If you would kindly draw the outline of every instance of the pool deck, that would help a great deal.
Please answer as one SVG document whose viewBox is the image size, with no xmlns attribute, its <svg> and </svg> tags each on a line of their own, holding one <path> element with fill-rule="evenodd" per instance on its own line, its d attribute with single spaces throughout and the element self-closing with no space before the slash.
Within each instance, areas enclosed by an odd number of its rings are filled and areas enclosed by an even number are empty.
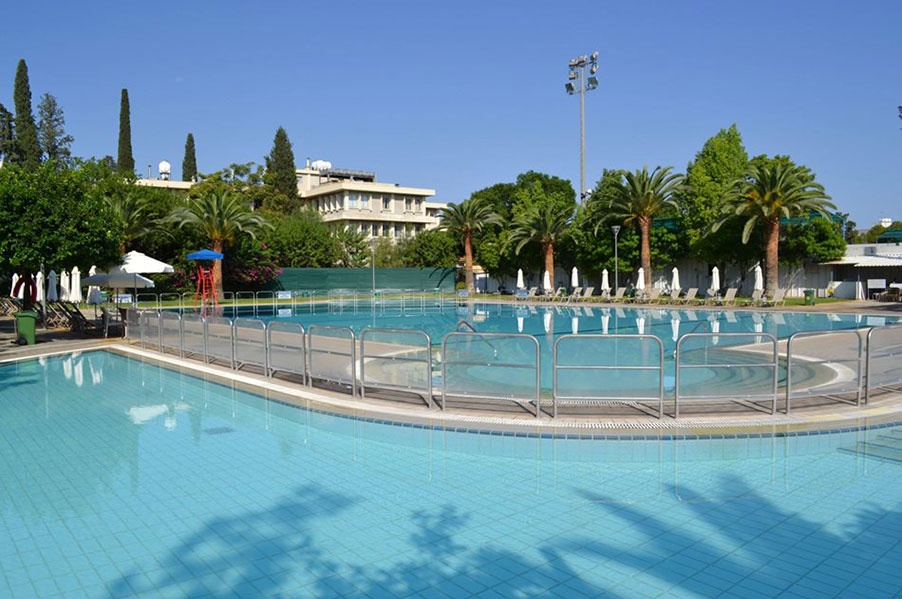
<svg viewBox="0 0 902 599">
<path fill-rule="evenodd" d="M 56 354 L 104 349 L 240 388 L 287 404 L 359 419 L 433 428 L 511 434 L 592 437 L 696 436 L 703 437 L 760 434 L 804 434 L 813 432 L 866 427 L 902 421 L 902 394 L 897 390 L 872 395 L 869 404 L 860 406 L 829 398 L 794 399 L 792 414 L 782 413 L 782 396 L 778 404 L 778 413 L 771 415 L 768 406 L 761 403 L 730 401 L 680 405 L 680 419 L 673 418 L 673 399 L 665 401 L 665 415 L 660 420 L 654 416 L 655 403 L 644 407 L 625 405 L 586 406 L 551 419 L 549 400 L 539 419 L 517 403 L 486 400 L 451 401 L 445 410 L 429 408 L 421 398 L 402 393 L 368 391 L 365 399 L 352 397 L 348 391 L 326 386 L 309 387 L 287 377 L 268 378 L 260 371 L 245 370 L 234 371 L 225 366 L 204 363 L 137 347 L 119 339 L 100 339 L 63 331 L 38 331 L 38 345 L 18 346 L 14 344 L 10 317 L 0 318 L 0 363 Z M 816 311 L 887 315 L 900 312 L 900 305 L 874 302 L 842 302 L 815 306 Z M 811 307 L 792 307 L 784 311 L 813 311 Z"/>
</svg>

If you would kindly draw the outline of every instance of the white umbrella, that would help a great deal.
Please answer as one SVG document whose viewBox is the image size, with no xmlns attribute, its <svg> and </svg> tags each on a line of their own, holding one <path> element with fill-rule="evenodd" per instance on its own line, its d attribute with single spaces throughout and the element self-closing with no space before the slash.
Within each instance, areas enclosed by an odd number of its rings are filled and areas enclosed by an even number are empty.
<svg viewBox="0 0 902 599">
<path fill-rule="evenodd" d="M 645 272 L 643 267 L 638 268 L 638 277 L 636 285 L 637 290 L 645 290 Z"/>
<path fill-rule="evenodd" d="M 517 323 L 518 333 L 522 333 L 523 332 L 524 324 L 524 318 L 525 317 L 517 315 Z"/>
<path fill-rule="evenodd" d="M 70 291 L 68 295 L 68 300 L 75 303 L 79 303 L 83 301 L 83 297 L 81 287 L 81 275 L 77 266 L 72 269 L 70 283 Z M 91 270 L 94 270 L 93 266 Z"/>
<path fill-rule="evenodd" d="M 551 280 L 550 275 L 546 269 L 543 278 L 543 289 L 546 293 L 552 290 L 551 285 Z"/>
<path fill-rule="evenodd" d="M 719 270 L 717 266 L 712 268 L 710 289 L 715 291 L 720 289 L 720 275 Z"/>
<path fill-rule="evenodd" d="M 754 271 L 754 290 L 764 290 L 763 278 L 763 274 L 760 262 L 755 264 Z"/>
<path fill-rule="evenodd" d="M 120 265 L 114 267 L 109 270 L 109 274 L 141 274 L 164 273 L 172 273 L 174 268 L 170 265 L 150 257 L 140 252 L 135 251 L 131 251 L 124 256 Z"/>
<path fill-rule="evenodd" d="M 47 301 L 58 301 L 57 280 L 57 275 L 55 271 L 51 270 L 48 277 Z"/>
<path fill-rule="evenodd" d="M 523 270 L 522 269 L 518 269 L 517 274 L 517 289 L 525 289 Z"/>
<path fill-rule="evenodd" d="M 70 278 L 68 272 L 65 270 L 63 270 L 60 277 L 60 300 L 64 301 L 68 301 L 69 297 L 70 289 Z"/>
<path fill-rule="evenodd" d="M 154 282 L 150 279 L 137 274 L 113 273 L 98 273 L 82 280 L 82 284 L 100 287 L 106 287 L 116 289 L 124 289 L 134 286 L 137 288 L 154 288 Z"/>
<path fill-rule="evenodd" d="M 543 315 L 543 323 L 545 332 L 548 333 L 551 331 L 552 315 L 550 311 L 546 310 Z"/>
<path fill-rule="evenodd" d="M 671 315 L 672 339 L 675 343 L 679 337 L 679 332 L 680 324 L 681 320 L 678 312 L 672 310 Z"/>
<path fill-rule="evenodd" d="M 638 332 L 641 335 L 645 334 L 645 322 L 646 320 L 644 316 L 637 316 L 636 320 Z"/>
<path fill-rule="evenodd" d="M 39 271 L 35 276 L 36 296 L 36 301 L 40 302 L 44 302 L 45 298 L 45 278 L 43 272 Z"/>
<path fill-rule="evenodd" d="M 602 274 L 602 279 L 601 290 L 604 292 L 610 292 L 611 288 L 609 282 L 609 277 L 607 269 L 603 269 Z"/>
<path fill-rule="evenodd" d="M 677 267 L 673 267 L 672 272 L 671 290 L 677 290 L 681 288 L 680 285 L 679 271 Z"/>
<path fill-rule="evenodd" d="M 608 312 L 604 312 L 601 317 L 602 329 L 602 333 L 605 335 L 609 334 L 609 329 L 610 313 Z"/>
<path fill-rule="evenodd" d="M 24 296 L 23 288 L 24 290 L 24 283 L 18 294 L 15 293 L 15 288 L 20 278 L 18 274 L 14 273 L 12 276 L 12 283 L 10 293 L 10 297 L 15 297 L 21 300 Z"/>
<path fill-rule="evenodd" d="M 579 331 L 579 318 L 576 316 L 572 316 L 571 319 L 571 332 L 573 335 L 577 335 Z"/>
<path fill-rule="evenodd" d="M 580 287 L 580 283 L 578 273 L 578 269 L 574 265 L 571 272 L 571 287 L 575 289 Z"/>
</svg>

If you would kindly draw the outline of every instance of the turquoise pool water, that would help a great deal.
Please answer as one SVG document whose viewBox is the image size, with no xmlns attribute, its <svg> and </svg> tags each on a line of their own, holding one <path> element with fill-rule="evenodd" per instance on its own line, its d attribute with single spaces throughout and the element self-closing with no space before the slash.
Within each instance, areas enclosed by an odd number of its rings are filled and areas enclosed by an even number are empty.
<svg viewBox="0 0 902 599">
<path fill-rule="evenodd" d="M 183 596 L 382 597 L 891 597 L 902 593 L 902 461 L 902 426 L 824 435 L 700 440 L 571 440 L 493 436 L 386 425 L 305 411 L 183 374 L 100 351 L 0 366 L 0 597 L 179 597 Z"/>
</svg>

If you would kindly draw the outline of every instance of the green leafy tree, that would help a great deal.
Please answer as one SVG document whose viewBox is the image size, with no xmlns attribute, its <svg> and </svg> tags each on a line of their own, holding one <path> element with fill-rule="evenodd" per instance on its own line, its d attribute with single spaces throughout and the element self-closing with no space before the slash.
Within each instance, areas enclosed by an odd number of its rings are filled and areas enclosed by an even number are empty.
<svg viewBox="0 0 902 599">
<path fill-rule="evenodd" d="M 311 209 L 301 209 L 287 215 L 271 214 L 271 220 L 274 226 L 263 238 L 281 267 L 332 267 L 339 258 L 338 243 L 328 225 L 324 223 L 320 214 Z"/>
<path fill-rule="evenodd" d="M 130 117 L 130 108 L 128 90 L 123 88 L 121 92 L 119 123 L 118 154 L 117 163 L 119 172 L 133 177 L 135 170 L 135 163 L 132 152 Z"/>
<path fill-rule="evenodd" d="M 15 131 L 17 159 L 26 170 L 34 171 L 40 166 L 41 158 L 41 150 L 38 140 L 31 102 L 32 98 L 27 65 L 23 58 L 18 64 L 14 83 Z"/>
<path fill-rule="evenodd" d="M 458 204 L 451 204 L 442 210 L 442 216 L 440 228 L 460 240 L 464 251 L 465 273 L 466 287 L 470 294 L 475 294 L 475 288 L 473 270 L 473 239 L 479 235 L 485 227 L 499 222 L 500 218 L 493 210 L 489 203 L 480 199 L 470 199 Z"/>
<path fill-rule="evenodd" d="M 173 209 L 166 221 L 181 227 L 191 227 L 199 231 L 212 246 L 213 251 L 222 252 L 228 246 L 234 245 L 242 235 L 254 238 L 273 226 L 261 215 L 250 211 L 245 197 L 236 193 L 213 193 L 190 201 Z M 217 259 L 214 263 L 213 274 L 213 281 L 218 298 L 223 297 L 222 276 L 222 261 Z"/>
<path fill-rule="evenodd" d="M 805 223 L 786 226 L 781 236 L 779 253 L 780 261 L 785 264 L 798 264 L 808 261 L 821 262 L 839 259 L 845 254 L 846 243 L 843 237 L 840 224 L 833 222 L 831 218 L 811 218 Z"/>
<path fill-rule="evenodd" d="M 121 222 L 110 211 L 103 198 L 94 192 L 95 183 L 86 170 L 65 170 L 58 172 L 49 163 L 30 173 L 17 165 L 4 166 L 0 171 L 0 232 L 0 272 L 35 273 L 43 263 L 46 268 L 69 269 L 77 266 L 84 270 L 93 265 L 104 268 L 118 261 L 122 232 Z"/>
<path fill-rule="evenodd" d="M 281 197 L 285 205 L 284 211 L 288 211 L 296 207 L 298 200 L 297 178 L 294 155 L 291 143 L 284 128 L 279 127 L 275 135 L 272 150 L 266 158 L 266 171 L 264 177 L 264 181 L 271 198 Z M 280 208 L 278 200 L 272 199 L 270 205 L 271 209 Z"/>
<path fill-rule="evenodd" d="M 531 204 L 514 218 L 508 241 L 515 249 L 518 254 L 526 245 L 533 242 L 540 245 L 544 259 L 544 267 L 553 281 L 554 273 L 554 258 L 555 246 L 563 242 L 570 235 L 570 224 L 574 214 L 573 208 L 565 205 L 551 202 Z"/>
<path fill-rule="evenodd" d="M 133 243 L 138 239 L 156 231 L 159 224 L 154 213 L 154 208 L 147 196 L 137 189 L 131 189 L 130 191 L 107 197 L 107 202 L 110 210 L 123 225 L 123 239 L 119 249 L 122 254 L 133 248 Z"/>
<path fill-rule="evenodd" d="M 370 256 L 369 246 L 366 240 L 366 235 L 363 233 L 345 226 L 338 226 L 331 231 L 336 245 L 337 257 L 335 263 L 339 266 L 353 268 L 367 266 Z"/>
<path fill-rule="evenodd" d="M 765 286 L 768 293 L 773 293 L 779 285 L 778 267 L 779 257 L 780 219 L 802 216 L 807 217 L 816 212 L 830 219 L 827 209 L 835 209 L 824 189 L 815 179 L 808 168 L 797 166 L 788 166 L 777 156 L 775 160 L 760 160 L 751 166 L 747 176 L 736 181 L 727 198 L 724 207 L 724 215 L 712 226 L 715 231 L 725 222 L 734 216 L 742 217 L 745 223 L 741 238 L 743 243 L 748 243 L 755 226 L 760 222 L 763 226 L 766 276 Z"/>
<path fill-rule="evenodd" d="M 860 243 L 857 231 L 857 223 L 851 219 L 849 213 L 837 212 L 837 216 L 842 219 L 842 224 L 841 228 L 844 240 L 848 244 Z"/>
<path fill-rule="evenodd" d="M 65 119 L 63 110 L 54 96 L 46 92 L 41 98 L 38 108 L 38 137 L 44 159 L 54 165 L 57 169 L 70 166 L 71 161 L 71 148 L 74 138 L 65 132 Z"/>
<path fill-rule="evenodd" d="M 0 163 L 13 163 L 17 162 L 17 157 L 15 139 L 14 116 L 0 102 Z"/>
<path fill-rule="evenodd" d="M 474 261 L 484 268 L 492 276 L 498 278 L 514 274 L 519 266 L 517 264 L 518 260 L 513 248 L 508 246 L 506 228 L 510 221 L 517 187 L 517 183 L 499 183 L 472 193 L 470 198 L 488 203 L 499 218 L 498 222 L 486 226 L 478 237 L 473 238 Z M 535 265 L 539 264 L 538 252 L 535 252 L 534 261 Z M 462 254 L 459 250 L 457 255 Z"/>
<path fill-rule="evenodd" d="M 652 268 L 650 238 L 654 218 L 665 214 L 666 209 L 671 208 L 674 212 L 679 208 L 677 196 L 684 183 L 684 175 L 672 173 L 672 167 L 657 167 L 649 173 L 648 168 L 644 167 L 634 172 L 626 172 L 617 189 L 616 197 L 609 207 L 607 217 L 598 223 L 621 222 L 625 225 L 636 225 L 640 235 L 640 260 L 644 273 L 646 289 L 651 287 Z"/>
<path fill-rule="evenodd" d="M 457 258 L 460 254 L 459 241 L 446 231 L 438 230 L 429 230 L 420 233 L 413 237 L 402 240 L 399 244 L 402 256 L 403 265 L 409 267 L 429 268 L 433 267 L 454 268 L 457 263 Z"/>
<path fill-rule="evenodd" d="M 185 144 L 184 155 L 182 166 L 182 181 L 195 181 L 197 177 L 197 169 L 195 147 L 195 141 L 192 133 L 188 133 Z"/>
<path fill-rule="evenodd" d="M 382 237 L 375 240 L 373 249 L 372 250 L 376 268 L 398 268 L 404 266 L 404 257 L 400 245 L 392 242 L 392 239 Z"/>
</svg>

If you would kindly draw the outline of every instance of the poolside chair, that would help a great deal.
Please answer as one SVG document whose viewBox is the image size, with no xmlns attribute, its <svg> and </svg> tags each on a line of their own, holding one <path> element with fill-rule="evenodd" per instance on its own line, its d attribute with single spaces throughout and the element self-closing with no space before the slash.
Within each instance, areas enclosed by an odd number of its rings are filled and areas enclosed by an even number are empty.
<svg viewBox="0 0 902 599">
<path fill-rule="evenodd" d="M 574 301 L 578 302 L 581 298 L 582 289 L 578 287 L 574 288 L 573 292 L 568 295 L 566 295 L 566 299 L 566 303 L 569 304 Z M 565 299 L 562 296 L 562 301 Z"/>
<path fill-rule="evenodd" d="M 690 288 L 684 297 L 681 301 L 682 305 L 683 304 L 689 305 L 688 304 L 696 302 L 696 296 L 699 288 Z"/>
<path fill-rule="evenodd" d="M 786 292 L 783 288 L 776 289 L 772 298 L 768 299 L 765 297 L 761 302 L 761 306 L 766 306 L 775 307 L 779 305 L 785 305 L 785 296 Z"/>
<path fill-rule="evenodd" d="M 594 293 L 595 288 L 593 285 L 589 287 L 585 288 L 580 299 L 583 301 L 591 301 Z"/>
<path fill-rule="evenodd" d="M 660 298 L 659 303 L 666 304 L 675 304 L 680 302 L 680 297 L 681 289 L 675 288 L 670 292 L 669 296 L 665 295 Z"/>
<path fill-rule="evenodd" d="M 720 301 L 720 305 L 726 306 L 729 305 L 734 305 L 736 301 L 737 288 L 728 288 L 725 294 Z"/>
<path fill-rule="evenodd" d="M 661 290 L 657 288 L 650 288 L 638 301 L 638 303 L 643 303 L 647 304 L 656 303 L 659 299 L 661 294 Z"/>
<path fill-rule="evenodd" d="M 718 299 L 718 290 L 714 289 L 709 289 L 705 291 L 705 296 L 703 302 L 704 305 L 713 305 L 717 303 Z"/>
<path fill-rule="evenodd" d="M 528 301 L 530 300 L 534 300 L 536 298 L 536 294 L 538 290 L 538 287 L 531 287 L 529 290 L 525 299 Z"/>
<path fill-rule="evenodd" d="M 556 300 L 562 303 L 569 298 L 569 294 L 567 293 L 567 289 L 564 287 L 559 287 L 556 291 L 551 301 L 555 301 Z"/>
<path fill-rule="evenodd" d="M 515 292 L 515 300 L 518 301 L 525 301 L 527 298 L 527 291 L 524 289 L 517 289 Z"/>
<path fill-rule="evenodd" d="M 624 296 L 626 291 L 626 287 L 619 287 L 616 292 L 616 293 L 613 297 L 609 297 L 609 301 L 616 303 L 621 303 L 625 301 L 625 297 Z"/>
<path fill-rule="evenodd" d="M 752 291 L 753 292 L 751 296 L 745 300 L 741 300 L 743 305 L 749 306 L 756 305 L 760 304 L 764 290 L 758 289 Z"/>
</svg>

